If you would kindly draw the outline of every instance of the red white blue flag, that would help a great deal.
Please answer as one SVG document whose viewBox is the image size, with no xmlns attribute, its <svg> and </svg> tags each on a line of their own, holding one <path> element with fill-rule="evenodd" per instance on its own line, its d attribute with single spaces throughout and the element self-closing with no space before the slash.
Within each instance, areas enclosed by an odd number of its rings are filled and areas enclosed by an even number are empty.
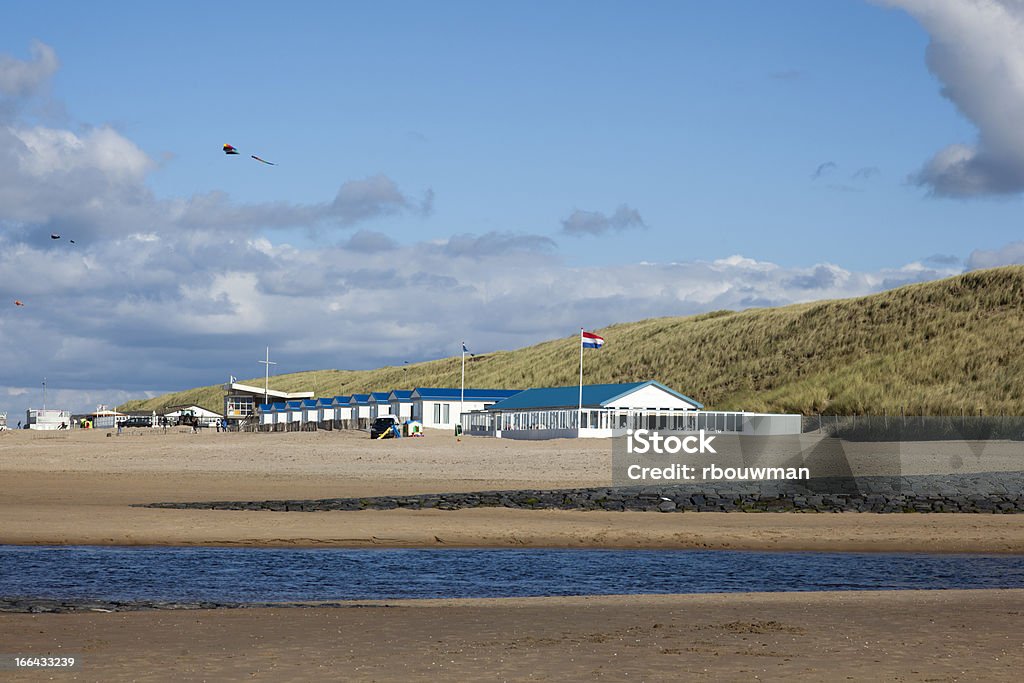
<svg viewBox="0 0 1024 683">
<path fill-rule="evenodd" d="M 581 340 L 583 348 L 589 348 L 600 349 L 604 343 L 604 339 L 596 334 L 590 332 L 582 331 L 581 334 Z"/>
</svg>

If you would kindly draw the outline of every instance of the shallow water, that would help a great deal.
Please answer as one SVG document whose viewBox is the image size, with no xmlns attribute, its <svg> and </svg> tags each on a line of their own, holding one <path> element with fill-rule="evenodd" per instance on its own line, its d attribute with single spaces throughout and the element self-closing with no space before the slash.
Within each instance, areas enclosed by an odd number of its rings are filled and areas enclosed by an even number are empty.
<svg viewBox="0 0 1024 683">
<path fill-rule="evenodd" d="M 0 597 L 28 597 L 70 600 L 239 602 L 538 596 L 560 595 L 890 589 L 1024 588 L 1024 556 L 1012 556 L 664 550 L 488 549 L 291 549 L 180 547 L 0 546 Z"/>
</svg>

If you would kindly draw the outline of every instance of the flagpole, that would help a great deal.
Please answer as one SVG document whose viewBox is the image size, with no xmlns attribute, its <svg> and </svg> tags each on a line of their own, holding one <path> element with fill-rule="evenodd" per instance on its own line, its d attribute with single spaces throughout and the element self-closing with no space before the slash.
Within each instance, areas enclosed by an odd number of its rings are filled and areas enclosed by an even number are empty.
<svg viewBox="0 0 1024 683">
<path fill-rule="evenodd" d="M 582 399 L 583 377 L 583 327 L 580 330 L 580 361 L 579 384 L 579 396 L 578 419 L 577 429 L 579 436 L 579 431 L 582 427 Z"/>
<path fill-rule="evenodd" d="M 461 382 L 460 402 L 459 423 L 461 426 L 461 418 L 464 408 L 464 399 L 465 377 L 465 364 L 466 346 L 464 340 L 462 343 L 462 359 Z"/>
</svg>

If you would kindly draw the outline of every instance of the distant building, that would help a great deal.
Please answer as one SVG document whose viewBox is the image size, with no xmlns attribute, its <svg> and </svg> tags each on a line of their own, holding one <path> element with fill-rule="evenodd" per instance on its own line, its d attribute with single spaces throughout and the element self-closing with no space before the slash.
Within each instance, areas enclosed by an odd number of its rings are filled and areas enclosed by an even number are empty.
<svg viewBox="0 0 1024 683">
<path fill-rule="evenodd" d="M 104 406 L 97 406 L 96 410 L 83 417 L 96 429 L 108 429 L 116 427 L 117 422 L 123 421 L 129 415 L 108 408 Z"/>
<path fill-rule="evenodd" d="M 177 424 L 181 421 L 182 417 L 188 417 L 193 416 L 199 419 L 200 426 L 207 427 L 214 427 L 224 416 L 215 412 L 193 404 L 194 405 L 185 405 L 171 406 L 159 414 L 153 426 L 160 426 L 161 422 L 160 418 L 166 418 L 169 424 Z"/>
<path fill-rule="evenodd" d="M 69 429 L 71 424 L 71 412 L 66 410 L 46 409 L 28 409 L 26 412 L 26 424 L 29 429 L 36 430 L 46 430 Z"/>
<path fill-rule="evenodd" d="M 223 416 L 235 421 L 248 419 L 255 416 L 257 405 L 270 402 L 300 400 L 313 398 L 314 392 L 310 391 L 300 392 L 288 392 L 273 390 L 265 391 L 264 388 L 233 382 L 225 385 L 224 412 Z"/>
</svg>

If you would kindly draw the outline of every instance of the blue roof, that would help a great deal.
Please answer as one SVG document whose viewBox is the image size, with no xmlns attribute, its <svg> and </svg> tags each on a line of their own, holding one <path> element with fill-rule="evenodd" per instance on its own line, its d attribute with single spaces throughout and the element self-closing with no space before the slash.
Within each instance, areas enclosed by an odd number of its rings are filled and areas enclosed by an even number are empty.
<svg viewBox="0 0 1024 683">
<path fill-rule="evenodd" d="M 525 390 L 510 398 L 500 402 L 487 409 L 492 411 L 501 410 L 556 408 L 574 407 L 580 404 L 580 385 L 562 387 L 533 389 Z M 620 397 L 646 386 L 655 386 L 703 410 L 702 404 L 655 381 L 629 383 L 584 385 L 582 389 L 582 404 L 586 407 L 604 407 Z"/>
<path fill-rule="evenodd" d="M 333 405 L 333 398 L 321 398 L 317 400 L 318 405 L 323 406 L 329 406 Z"/>
<path fill-rule="evenodd" d="M 411 402 L 412 391 L 408 390 L 393 390 L 389 396 L 389 400 L 393 400 L 401 402 Z"/>
<path fill-rule="evenodd" d="M 302 401 L 287 401 L 286 405 L 288 409 L 300 409 L 302 406 Z"/>
<path fill-rule="evenodd" d="M 350 403 L 358 405 L 368 405 L 369 394 L 353 394 L 351 397 Z"/>
<path fill-rule="evenodd" d="M 287 405 L 283 402 L 276 402 L 271 405 L 271 410 L 278 411 L 283 411 L 287 409 Z"/>
<path fill-rule="evenodd" d="M 463 391 L 459 388 L 437 388 L 417 387 L 412 393 L 412 399 L 440 400 L 459 401 Z M 521 390 L 491 389 L 465 388 L 465 396 L 466 400 L 479 401 L 503 401 L 521 392 Z"/>
<path fill-rule="evenodd" d="M 256 409 L 260 412 L 268 412 L 273 409 L 272 408 L 272 404 L 259 404 Z"/>
<path fill-rule="evenodd" d="M 388 402 L 389 398 L 389 392 L 372 392 L 370 396 L 375 402 Z"/>
<path fill-rule="evenodd" d="M 349 404 L 352 396 L 346 395 L 341 396 L 336 396 L 332 398 L 333 403 L 338 404 Z"/>
<path fill-rule="evenodd" d="M 303 407 L 308 408 L 314 408 L 318 407 L 318 401 L 315 399 L 308 399 L 301 401 Z"/>
</svg>

